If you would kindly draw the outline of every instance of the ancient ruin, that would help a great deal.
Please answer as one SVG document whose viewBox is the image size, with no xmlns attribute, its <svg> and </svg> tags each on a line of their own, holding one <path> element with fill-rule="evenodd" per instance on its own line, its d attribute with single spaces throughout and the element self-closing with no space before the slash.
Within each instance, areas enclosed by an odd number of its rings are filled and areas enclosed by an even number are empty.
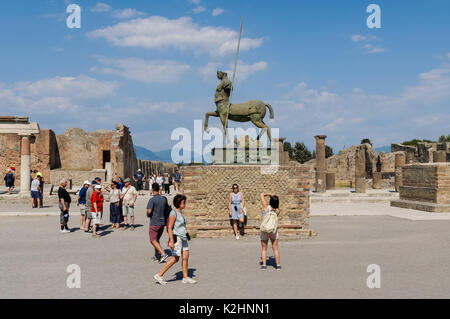
<svg viewBox="0 0 450 319">
<path fill-rule="evenodd" d="M 424 164 L 408 164 L 402 167 L 402 185 L 399 186 L 399 192 L 400 196 L 399 200 L 392 201 L 391 206 L 421 210 L 431 212 L 450 212 L 450 163 L 428 163 Z"/>
<path fill-rule="evenodd" d="M 109 181 L 113 178 L 122 177 L 132 177 L 136 172 L 140 167 L 144 174 L 172 172 L 176 165 L 169 163 L 153 162 L 137 159 L 131 134 L 127 126 L 118 123 L 115 130 L 99 130 L 92 132 L 86 132 L 79 128 L 69 128 L 63 134 L 57 135 L 50 129 L 39 129 L 38 123 L 28 123 L 28 118 L 21 118 L 1 117 L 0 122 L 0 166 L 5 167 L 14 166 L 18 168 L 16 180 L 20 183 L 22 191 L 29 195 L 30 179 L 30 170 L 36 170 L 42 173 L 47 184 L 57 185 L 62 178 L 71 180 L 73 185 L 80 186 L 84 180 L 91 180 L 96 177 L 100 177 L 105 181 Z"/>
</svg>

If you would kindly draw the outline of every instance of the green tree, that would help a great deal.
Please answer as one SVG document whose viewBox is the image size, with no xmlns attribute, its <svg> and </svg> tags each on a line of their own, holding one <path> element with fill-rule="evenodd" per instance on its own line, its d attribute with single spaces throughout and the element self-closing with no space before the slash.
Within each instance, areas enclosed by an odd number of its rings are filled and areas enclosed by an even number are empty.
<svg viewBox="0 0 450 319">
<path fill-rule="evenodd" d="M 310 151 L 307 148 L 304 143 L 296 142 L 294 147 L 293 154 L 293 159 L 302 164 L 312 159 L 312 155 Z"/>
<path fill-rule="evenodd" d="M 330 146 L 326 145 L 325 146 L 325 157 L 328 158 L 334 155 L 333 149 Z M 313 151 L 312 156 L 313 159 L 317 158 L 316 157 L 316 153 L 317 152 Z"/>
<path fill-rule="evenodd" d="M 450 134 L 446 136 L 444 135 L 440 136 L 438 142 L 442 143 L 443 142 L 450 142 Z"/>
<path fill-rule="evenodd" d="M 417 146 L 418 143 L 424 143 L 422 142 L 429 143 L 435 143 L 435 141 L 427 140 L 423 139 L 425 140 L 414 139 L 412 140 L 403 142 L 402 144 L 404 145 L 413 146 Z"/>
<path fill-rule="evenodd" d="M 295 160 L 294 157 L 294 148 L 293 150 L 292 146 L 290 142 L 284 142 L 283 146 L 284 150 L 285 151 L 289 153 L 289 156 L 290 160 Z"/>
<path fill-rule="evenodd" d="M 334 155 L 333 150 L 330 146 L 326 145 L 325 148 L 325 157 L 328 158 Z"/>
</svg>

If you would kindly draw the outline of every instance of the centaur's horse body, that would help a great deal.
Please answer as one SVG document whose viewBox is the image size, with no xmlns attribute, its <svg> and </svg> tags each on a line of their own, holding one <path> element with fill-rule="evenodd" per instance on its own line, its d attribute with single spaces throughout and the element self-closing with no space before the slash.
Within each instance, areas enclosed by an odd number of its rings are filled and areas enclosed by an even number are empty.
<svg viewBox="0 0 450 319">
<path fill-rule="evenodd" d="M 269 144 L 272 140 L 269 127 L 264 122 L 264 118 L 266 114 L 266 106 L 269 110 L 271 119 L 274 119 L 274 113 L 271 105 L 259 100 L 253 100 L 239 104 L 231 104 L 228 119 L 237 122 L 252 122 L 257 127 L 262 129 L 258 137 L 258 141 L 266 130 L 269 138 Z M 208 120 L 210 116 L 219 117 L 227 136 L 226 119 L 228 104 L 224 101 L 216 103 L 217 107 L 216 111 L 206 113 L 205 122 L 205 131 L 208 131 Z"/>
</svg>

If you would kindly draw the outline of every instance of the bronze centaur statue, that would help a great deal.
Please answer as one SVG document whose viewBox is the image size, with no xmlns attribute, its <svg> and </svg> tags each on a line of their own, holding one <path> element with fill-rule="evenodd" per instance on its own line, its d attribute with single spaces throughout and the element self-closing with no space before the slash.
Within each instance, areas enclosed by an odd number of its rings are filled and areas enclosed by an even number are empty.
<svg viewBox="0 0 450 319">
<path fill-rule="evenodd" d="M 259 142 L 259 138 L 267 131 L 270 144 L 272 139 L 269 127 L 263 121 L 266 114 L 266 108 L 268 108 L 270 112 L 270 118 L 273 119 L 274 115 L 273 109 L 271 105 L 259 100 L 252 100 L 247 102 L 239 104 L 231 104 L 228 119 L 237 122 L 252 122 L 257 127 L 262 129 L 257 138 Z M 227 128 L 225 126 L 230 93 L 232 85 L 227 76 L 227 73 L 218 71 L 217 76 L 221 81 L 217 87 L 215 95 L 216 111 L 207 112 L 205 118 L 205 124 L 204 128 L 208 133 L 208 121 L 210 116 L 219 117 L 223 126 L 226 136 L 228 136 Z"/>
</svg>

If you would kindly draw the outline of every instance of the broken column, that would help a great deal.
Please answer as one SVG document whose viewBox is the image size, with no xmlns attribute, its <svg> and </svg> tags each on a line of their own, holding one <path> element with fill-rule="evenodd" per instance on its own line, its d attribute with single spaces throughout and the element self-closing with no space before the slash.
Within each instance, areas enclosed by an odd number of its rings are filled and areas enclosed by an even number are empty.
<svg viewBox="0 0 450 319">
<path fill-rule="evenodd" d="M 334 190 L 335 188 L 335 173 L 329 172 L 327 172 L 326 175 L 326 189 L 329 190 Z"/>
<path fill-rule="evenodd" d="M 316 177 L 315 188 L 316 192 L 321 193 L 326 193 L 326 169 L 325 146 L 325 140 L 327 136 L 323 135 L 315 135 L 316 143 Z"/>
<path fill-rule="evenodd" d="M 399 187 L 403 185 L 402 178 L 402 167 L 404 167 L 406 163 L 406 157 L 404 152 L 400 153 L 397 153 L 395 156 L 395 189 L 398 193 L 399 189 Z"/>
<path fill-rule="evenodd" d="M 436 163 L 442 162 L 446 162 L 446 151 L 444 150 L 440 150 L 436 151 L 433 151 L 433 162 Z"/>
<path fill-rule="evenodd" d="M 30 146 L 30 142 L 31 136 L 27 135 L 23 135 L 21 138 L 21 156 L 20 179 L 21 177 L 20 186 L 20 193 L 23 194 L 29 195 L 30 191 L 31 181 L 30 171 L 31 167 Z"/>
<path fill-rule="evenodd" d="M 366 173 L 365 166 L 366 162 L 365 157 L 365 150 L 363 146 L 361 146 L 356 150 L 355 159 L 355 189 L 356 193 L 364 193 L 366 192 L 366 188 L 365 179 Z"/>
</svg>

